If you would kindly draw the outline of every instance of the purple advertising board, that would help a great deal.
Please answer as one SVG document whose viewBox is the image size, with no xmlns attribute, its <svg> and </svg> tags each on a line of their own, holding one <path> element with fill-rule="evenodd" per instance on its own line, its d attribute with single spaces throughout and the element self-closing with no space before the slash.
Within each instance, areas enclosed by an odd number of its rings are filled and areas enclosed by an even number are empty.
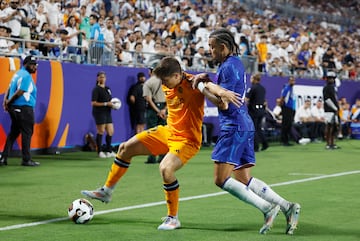
<svg viewBox="0 0 360 241">
<path fill-rule="evenodd" d="M 105 71 L 107 76 L 106 85 L 110 87 L 112 92 L 112 96 L 120 99 L 122 103 L 122 107 L 118 110 L 112 112 L 115 131 L 113 138 L 113 144 L 121 143 L 134 134 L 131 128 L 128 106 L 126 100 L 128 90 L 132 84 L 136 83 L 136 77 L 139 72 L 144 72 L 147 77 L 149 76 L 148 69 L 144 68 L 117 67 L 109 66 L 104 67 L 100 66 L 82 65 L 70 63 L 55 63 L 52 61 L 40 61 L 36 78 L 36 83 L 38 90 L 38 97 L 35 112 L 35 126 L 33 139 L 31 145 L 32 149 L 77 147 L 84 145 L 84 137 L 86 133 L 96 133 L 95 123 L 92 116 L 91 97 L 91 93 L 96 83 L 96 74 L 100 71 Z M 266 98 L 268 101 L 270 108 L 274 107 L 276 98 L 280 96 L 281 89 L 288 79 L 284 77 L 271 77 L 263 76 L 261 82 L 265 86 L 267 93 Z M 301 86 L 298 97 L 299 102 L 309 94 L 311 99 L 316 100 L 321 94 L 321 90 L 325 83 L 323 80 L 297 79 L 295 84 Z M 338 95 L 347 97 L 349 103 L 354 103 L 356 98 L 360 98 L 360 82 L 343 81 L 338 90 Z M 5 143 L 6 135 L 10 128 L 10 119 L 7 113 L 3 111 L 0 114 L 0 148 L 2 149 Z M 218 131 L 217 110 L 211 103 L 207 102 L 206 106 L 204 122 L 209 122 L 214 124 L 214 128 L 213 135 L 217 135 Z M 19 149 L 19 141 L 14 145 L 14 149 Z M 0 98 L 2 99 L 5 92 L 3 89 Z M 210 76 L 213 78 L 214 74 L 210 72 Z"/>
</svg>

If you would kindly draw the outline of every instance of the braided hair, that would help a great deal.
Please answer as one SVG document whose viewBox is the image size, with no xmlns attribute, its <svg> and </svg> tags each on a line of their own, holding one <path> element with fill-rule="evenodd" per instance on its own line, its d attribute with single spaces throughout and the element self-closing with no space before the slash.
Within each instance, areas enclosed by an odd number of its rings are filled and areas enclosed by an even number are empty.
<svg viewBox="0 0 360 241">
<path fill-rule="evenodd" d="M 238 45 L 235 41 L 235 39 L 232 33 L 228 30 L 224 28 L 220 29 L 218 29 L 212 32 L 209 36 L 209 38 L 215 38 L 218 43 L 223 44 L 228 48 L 233 55 L 240 55 L 240 49 Z"/>
</svg>

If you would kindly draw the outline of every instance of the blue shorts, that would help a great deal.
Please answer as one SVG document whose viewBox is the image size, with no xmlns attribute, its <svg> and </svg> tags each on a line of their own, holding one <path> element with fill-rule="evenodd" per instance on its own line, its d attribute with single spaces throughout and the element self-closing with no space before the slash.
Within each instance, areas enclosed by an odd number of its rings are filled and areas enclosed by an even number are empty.
<svg viewBox="0 0 360 241">
<path fill-rule="evenodd" d="M 221 131 L 218 139 L 214 148 L 212 155 L 212 160 L 219 163 L 227 163 L 233 165 L 235 170 L 245 166 L 255 166 L 254 138 L 254 131 L 244 131 L 228 130 L 226 131 Z"/>
</svg>

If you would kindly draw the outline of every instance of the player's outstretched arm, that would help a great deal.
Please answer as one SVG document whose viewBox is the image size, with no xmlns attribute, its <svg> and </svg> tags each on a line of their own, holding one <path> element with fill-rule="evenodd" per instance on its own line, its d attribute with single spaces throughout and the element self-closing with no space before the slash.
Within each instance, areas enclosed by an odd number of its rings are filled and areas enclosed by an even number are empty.
<svg viewBox="0 0 360 241">
<path fill-rule="evenodd" d="M 233 103 L 235 106 L 240 107 L 243 103 L 243 101 L 240 94 L 226 89 L 221 87 L 221 86 L 214 84 L 206 73 L 202 73 L 200 74 L 194 75 L 192 79 L 191 79 L 193 89 L 197 88 L 215 105 L 221 109 L 227 109 L 229 103 Z"/>
<path fill-rule="evenodd" d="M 222 87 L 211 82 L 206 82 L 205 84 L 204 82 L 205 89 L 206 88 L 212 93 L 220 98 L 221 98 L 222 101 L 226 103 L 233 103 L 235 106 L 240 107 L 243 103 L 242 99 L 240 94 L 226 89 Z"/>
</svg>

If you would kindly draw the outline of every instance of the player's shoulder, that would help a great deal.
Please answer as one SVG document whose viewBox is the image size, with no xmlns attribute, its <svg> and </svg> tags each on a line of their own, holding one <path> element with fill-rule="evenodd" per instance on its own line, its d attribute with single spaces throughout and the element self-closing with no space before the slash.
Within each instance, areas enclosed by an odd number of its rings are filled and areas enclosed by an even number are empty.
<svg viewBox="0 0 360 241">
<path fill-rule="evenodd" d="M 188 82 L 192 83 L 194 75 L 195 74 L 191 74 L 187 72 L 183 72 L 183 77 L 182 78 Z"/>
</svg>

